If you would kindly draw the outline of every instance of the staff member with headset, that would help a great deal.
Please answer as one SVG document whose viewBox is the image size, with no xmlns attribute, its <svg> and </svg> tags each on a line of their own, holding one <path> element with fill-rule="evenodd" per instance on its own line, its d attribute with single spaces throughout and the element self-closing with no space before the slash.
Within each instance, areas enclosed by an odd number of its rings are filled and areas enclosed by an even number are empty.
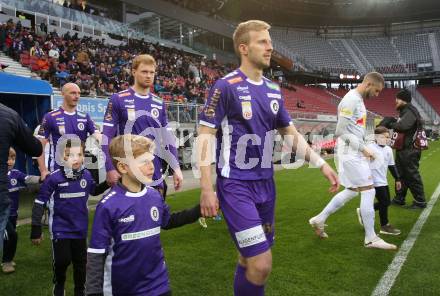
<svg viewBox="0 0 440 296">
<path fill-rule="evenodd" d="M 399 120 L 388 116 L 379 124 L 395 131 L 400 135 L 395 140 L 396 144 L 393 146 L 396 150 L 396 165 L 401 175 L 402 186 L 400 190 L 396 190 L 396 195 L 392 202 L 397 205 L 405 205 L 405 200 L 408 188 L 409 188 L 414 198 L 414 203 L 408 208 L 413 209 L 420 209 L 426 207 L 426 202 L 423 183 L 419 171 L 419 163 L 421 156 L 421 150 L 414 142 L 417 135 L 417 130 L 423 123 L 420 115 L 418 111 L 411 103 L 412 98 L 409 90 L 403 89 L 396 94 L 396 108 L 399 112 Z"/>
</svg>

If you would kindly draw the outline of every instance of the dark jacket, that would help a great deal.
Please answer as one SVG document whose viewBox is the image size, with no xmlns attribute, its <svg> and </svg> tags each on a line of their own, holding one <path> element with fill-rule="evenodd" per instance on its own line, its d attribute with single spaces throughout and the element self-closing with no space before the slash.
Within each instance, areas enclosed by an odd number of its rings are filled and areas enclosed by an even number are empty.
<svg viewBox="0 0 440 296">
<path fill-rule="evenodd" d="M 34 137 L 32 132 L 26 125 L 18 113 L 11 109 L 0 103 L 0 203 L 9 203 L 8 192 L 8 181 L 7 174 L 8 170 L 7 163 L 9 153 L 9 149 L 11 146 L 15 146 L 25 153 L 36 158 L 42 154 L 42 146 L 40 141 Z"/>
<path fill-rule="evenodd" d="M 399 118 L 397 121 L 389 124 L 388 128 L 390 128 L 397 132 L 405 134 L 405 138 L 403 148 L 404 149 L 413 148 L 413 137 L 417 130 L 417 119 L 421 120 L 421 117 L 418 111 L 412 104 L 408 103 L 404 107 L 400 109 Z"/>
</svg>

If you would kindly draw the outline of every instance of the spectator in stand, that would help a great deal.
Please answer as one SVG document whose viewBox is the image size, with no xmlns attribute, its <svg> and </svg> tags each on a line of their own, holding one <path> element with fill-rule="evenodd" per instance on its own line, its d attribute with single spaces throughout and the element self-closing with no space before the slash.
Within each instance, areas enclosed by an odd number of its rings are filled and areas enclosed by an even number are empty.
<svg viewBox="0 0 440 296">
<path fill-rule="evenodd" d="M 59 51 L 56 45 L 52 45 L 52 48 L 50 49 L 48 54 L 50 58 L 57 59 L 59 59 Z"/>
<path fill-rule="evenodd" d="M 30 56 L 35 56 L 40 57 L 44 56 L 44 51 L 40 48 L 39 43 L 40 42 L 35 42 L 33 47 L 31 47 L 30 52 Z"/>
<path fill-rule="evenodd" d="M 39 69 L 37 72 L 43 79 L 48 80 L 49 78 L 48 74 L 49 72 L 49 65 L 47 57 L 44 55 L 39 59 L 37 60 L 36 64 L 37 64 Z"/>
</svg>

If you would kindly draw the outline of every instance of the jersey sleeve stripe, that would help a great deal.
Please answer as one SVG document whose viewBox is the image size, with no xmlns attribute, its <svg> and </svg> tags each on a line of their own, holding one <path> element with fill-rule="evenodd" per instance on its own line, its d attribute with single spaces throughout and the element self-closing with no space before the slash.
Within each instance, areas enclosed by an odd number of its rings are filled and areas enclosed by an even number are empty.
<svg viewBox="0 0 440 296">
<path fill-rule="evenodd" d="M 106 249 L 102 249 L 88 248 L 87 251 L 88 253 L 103 254 L 105 253 Z"/>
<path fill-rule="evenodd" d="M 215 128 L 215 124 L 213 124 L 203 120 L 200 120 L 199 122 L 200 124 L 208 127 Z"/>
</svg>

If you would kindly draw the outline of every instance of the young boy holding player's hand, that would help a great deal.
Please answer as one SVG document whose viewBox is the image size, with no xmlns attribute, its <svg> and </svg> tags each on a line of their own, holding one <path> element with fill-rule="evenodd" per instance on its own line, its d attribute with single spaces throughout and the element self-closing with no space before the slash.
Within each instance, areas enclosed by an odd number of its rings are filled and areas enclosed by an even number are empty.
<svg viewBox="0 0 440 296">
<path fill-rule="evenodd" d="M 113 165 L 121 176 L 120 180 L 103 198 L 99 203 L 96 210 L 88 252 L 86 295 L 119 295 L 142 296 L 146 295 L 157 296 L 171 295 L 167 269 L 160 239 L 160 229 L 170 229 L 197 221 L 200 216 L 200 206 L 198 205 L 191 209 L 172 214 L 159 192 L 152 187 L 145 185 L 152 182 L 154 170 L 153 158 L 154 145 L 152 141 L 145 137 L 137 135 L 126 134 L 114 138 L 111 142 L 109 150 Z"/>
</svg>

